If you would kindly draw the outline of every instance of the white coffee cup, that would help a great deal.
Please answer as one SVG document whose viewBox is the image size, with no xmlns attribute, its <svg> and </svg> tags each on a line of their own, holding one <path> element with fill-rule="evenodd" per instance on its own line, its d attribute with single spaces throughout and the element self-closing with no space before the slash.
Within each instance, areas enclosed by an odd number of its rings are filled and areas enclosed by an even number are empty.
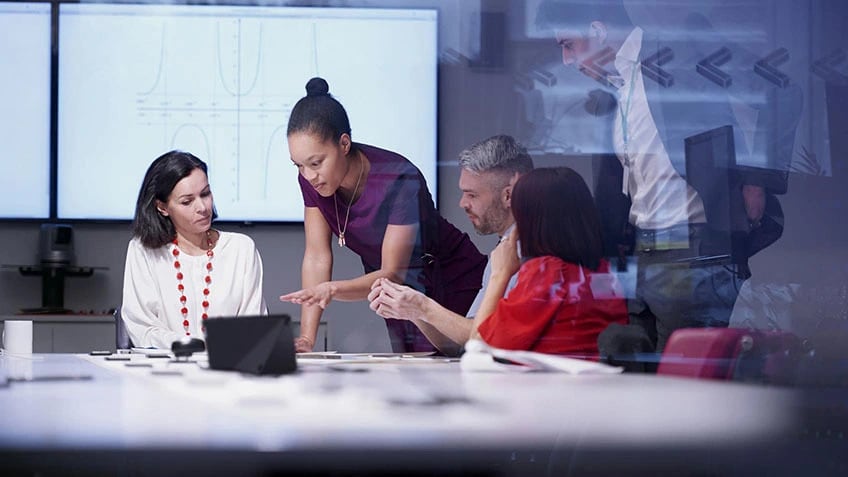
<svg viewBox="0 0 848 477">
<path fill-rule="evenodd" d="M 2 336 L 2 344 L 6 353 L 13 354 L 31 354 L 33 351 L 33 322 L 21 320 L 6 320 L 4 324 Z"/>
</svg>

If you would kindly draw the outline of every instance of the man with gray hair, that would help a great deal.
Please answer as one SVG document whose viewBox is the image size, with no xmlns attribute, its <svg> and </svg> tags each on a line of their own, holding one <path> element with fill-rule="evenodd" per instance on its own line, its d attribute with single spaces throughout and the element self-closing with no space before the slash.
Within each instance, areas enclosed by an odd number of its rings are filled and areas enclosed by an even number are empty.
<svg viewBox="0 0 848 477">
<path fill-rule="evenodd" d="M 500 240 L 508 236 L 514 226 L 514 220 L 510 205 L 513 186 L 520 176 L 533 170 L 533 161 L 528 152 L 509 135 L 497 135 L 477 143 L 460 153 L 459 160 L 461 171 L 459 184 L 462 194 L 459 205 L 465 212 L 478 234 L 483 235 L 498 234 Z M 491 274 L 491 266 L 487 264 L 484 274 L 482 286 L 466 317 L 450 311 L 425 295 L 411 288 L 383 279 L 375 281 L 368 297 L 371 309 L 383 317 L 409 320 L 416 324 L 430 341 L 441 351 L 448 355 L 457 355 L 469 338 L 474 316 L 479 308 Z M 512 276 L 507 292 L 513 288 L 516 276 Z"/>
</svg>

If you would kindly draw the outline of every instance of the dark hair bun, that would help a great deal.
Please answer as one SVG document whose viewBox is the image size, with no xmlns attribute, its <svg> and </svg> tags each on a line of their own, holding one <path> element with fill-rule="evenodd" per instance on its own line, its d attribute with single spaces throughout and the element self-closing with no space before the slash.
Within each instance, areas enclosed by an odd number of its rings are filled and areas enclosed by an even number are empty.
<svg viewBox="0 0 848 477">
<path fill-rule="evenodd" d="M 307 96 L 314 96 L 327 95 L 329 91 L 329 87 L 327 82 L 322 78 L 318 77 L 314 77 L 307 82 L 306 86 Z"/>
</svg>

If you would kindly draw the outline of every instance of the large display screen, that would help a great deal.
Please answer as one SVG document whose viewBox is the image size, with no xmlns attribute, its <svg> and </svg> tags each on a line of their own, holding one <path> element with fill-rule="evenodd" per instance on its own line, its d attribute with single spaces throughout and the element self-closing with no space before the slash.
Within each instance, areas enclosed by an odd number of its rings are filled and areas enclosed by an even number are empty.
<svg viewBox="0 0 848 477">
<path fill-rule="evenodd" d="M 47 3 L 18 3 L 0 2 L 0 101 L 2 112 L 0 119 L 0 218 L 23 219 L 39 219 L 48 218 L 50 214 L 50 127 L 51 5 Z"/>
<path fill-rule="evenodd" d="M 286 142 L 286 125 L 291 108 L 305 93 L 307 79 L 319 75 L 328 81 L 331 93 L 345 106 L 350 118 L 354 140 L 398 152 L 420 167 L 435 198 L 437 150 L 437 10 L 228 6 L 209 5 L 59 4 L 57 203 L 59 219 L 130 220 L 145 169 L 162 153 L 175 148 L 191 152 L 209 164 L 210 180 L 220 221 L 302 221 L 303 203 Z"/>
</svg>

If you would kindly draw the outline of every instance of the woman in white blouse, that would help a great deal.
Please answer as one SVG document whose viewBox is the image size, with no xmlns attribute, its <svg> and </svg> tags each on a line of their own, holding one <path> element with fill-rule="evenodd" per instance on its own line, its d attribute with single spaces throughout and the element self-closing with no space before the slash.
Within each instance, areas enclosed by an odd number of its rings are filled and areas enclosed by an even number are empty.
<svg viewBox="0 0 848 477">
<path fill-rule="evenodd" d="M 136 347 L 170 348 L 174 341 L 187 337 L 204 338 L 205 320 L 210 317 L 267 314 L 267 307 L 262 294 L 263 270 L 261 257 L 251 238 L 242 234 L 218 231 L 212 228 L 212 221 L 217 217 L 208 180 L 206 164 L 189 152 L 171 151 L 156 159 L 147 170 L 138 196 L 133 226 L 133 237 L 128 246 L 125 269 L 121 314 L 129 335 Z"/>
</svg>

